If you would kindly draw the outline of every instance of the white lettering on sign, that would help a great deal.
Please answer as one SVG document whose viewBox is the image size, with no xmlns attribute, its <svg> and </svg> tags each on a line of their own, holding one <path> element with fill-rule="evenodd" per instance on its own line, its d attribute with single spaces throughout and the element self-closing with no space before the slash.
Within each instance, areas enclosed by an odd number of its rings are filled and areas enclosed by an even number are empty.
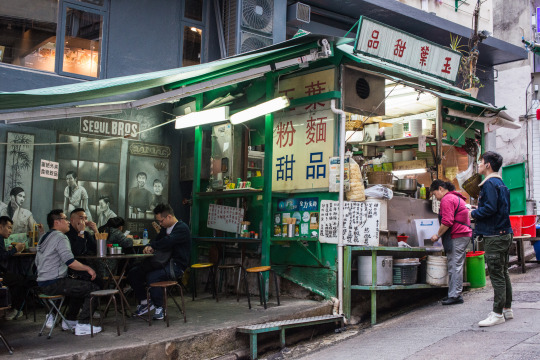
<svg viewBox="0 0 540 360">
<path fill-rule="evenodd" d="M 380 204 L 373 202 L 352 202 L 344 201 L 343 226 L 343 242 L 346 245 L 361 246 L 379 246 L 380 212 Z M 319 240 L 322 243 L 338 243 L 339 205 L 339 201 L 321 200 L 320 215 Z"/>
<path fill-rule="evenodd" d="M 355 52 L 357 52 L 376 57 L 423 72 L 454 83 L 458 74 L 458 70 L 461 59 L 461 54 L 450 49 L 388 26 L 362 16 L 356 41 Z"/>
<path fill-rule="evenodd" d="M 80 131 L 83 134 L 87 134 L 109 136 L 120 136 L 134 140 L 139 139 L 139 123 L 130 121 L 90 116 L 81 118 Z"/>
</svg>

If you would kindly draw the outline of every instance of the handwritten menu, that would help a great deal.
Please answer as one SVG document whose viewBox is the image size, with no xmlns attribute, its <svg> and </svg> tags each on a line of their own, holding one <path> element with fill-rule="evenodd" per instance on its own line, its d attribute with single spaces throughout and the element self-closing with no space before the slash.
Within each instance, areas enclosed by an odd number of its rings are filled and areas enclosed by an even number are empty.
<svg viewBox="0 0 540 360">
<path fill-rule="evenodd" d="M 239 233 L 241 223 L 244 217 L 244 208 L 239 208 L 214 204 L 210 204 L 207 223 L 207 227 L 213 229 L 220 230 L 233 233 Z"/>
<path fill-rule="evenodd" d="M 368 202 L 348 202 L 344 202 L 343 231 L 343 242 L 345 245 L 366 246 L 379 246 L 380 215 L 380 204 Z M 319 239 L 321 243 L 338 243 L 339 205 L 339 201 L 321 200 L 320 216 Z"/>
</svg>

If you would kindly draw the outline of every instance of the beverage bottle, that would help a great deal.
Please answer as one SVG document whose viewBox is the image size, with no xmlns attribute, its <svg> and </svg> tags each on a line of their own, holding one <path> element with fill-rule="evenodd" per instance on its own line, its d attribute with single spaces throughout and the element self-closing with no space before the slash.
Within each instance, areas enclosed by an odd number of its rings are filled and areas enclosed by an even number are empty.
<svg viewBox="0 0 540 360">
<path fill-rule="evenodd" d="M 147 229 L 144 229 L 143 234 L 143 244 L 148 244 L 148 233 Z"/>
<path fill-rule="evenodd" d="M 426 199 L 427 194 L 426 193 L 426 189 L 422 183 L 422 185 L 420 189 L 420 199 Z"/>
</svg>

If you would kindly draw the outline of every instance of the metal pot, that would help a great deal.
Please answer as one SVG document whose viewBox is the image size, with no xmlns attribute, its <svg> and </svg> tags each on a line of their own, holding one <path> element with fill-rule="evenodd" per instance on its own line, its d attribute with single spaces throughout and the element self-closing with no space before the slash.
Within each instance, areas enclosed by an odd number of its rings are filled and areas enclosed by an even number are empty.
<svg viewBox="0 0 540 360">
<path fill-rule="evenodd" d="M 415 179 L 399 179 L 397 180 L 396 189 L 398 191 L 416 191 L 417 189 L 417 180 Z"/>
</svg>

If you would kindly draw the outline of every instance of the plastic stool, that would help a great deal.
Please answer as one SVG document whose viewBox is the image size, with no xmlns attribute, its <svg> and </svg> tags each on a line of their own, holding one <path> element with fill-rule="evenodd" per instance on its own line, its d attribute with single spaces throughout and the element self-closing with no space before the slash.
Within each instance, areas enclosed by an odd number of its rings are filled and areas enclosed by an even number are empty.
<svg viewBox="0 0 540 360">
<path fill-rule="evenodd" d="M 100 315 L 100 326 L 102 326 L 102 322 L 108 309 L 112 300 L 114 304 L 115 316 L 115 320 L 117 327 L 117 333 L 120 337 L 120 329 L 117 316 L 118 310 L 115 295 L 119 295 L 119 291 L 115 289 L 110 289 L 108 290 L 102 290 L 94 291 L 90 293 L 90 314 L 93 314 L 93 310 L 92 305 L 95 297 L 99 298 L 109 296 L 109 299 L 105 309 Z M 126 333 L 127 329 L 125 321 L 123 302 L 120 301 L 121 305 L 122 313 L 121 311 L 123 321 L 124 329 Z M 93 315 L 91 315 L 90 318 L 91 333 L 91 337 L 93 337 Z"/>
<path fill-rule="evenodd" d="M 43 299 L 49 311 L 46 316 L 45 320 L 39 333 L 39 336 L 42 336 L 45 327 L 49 316 L 54 315 L 54 321 L 52 326 L 46 339 L 50 339 L 53 330 L 58 320 L 58 315 L 62 318 L 70 330 L 70 332 L 74 330 L 69 324 L 60 310 L 62 306 L 65 299 L 64 295 L 52 295 L 40 294 L 39 297 L 42 301 Z M 55 303 L 59 301 L 59 307 Z"/>
<path fill-rule="evenodd" d="M 280 306 L 279 291 L 278 287 L 277 276 L 274 271 L 272 271 L 270 266 L 260 266 L 258 267 L 248 268 L 244 273 L 244 280 L 245 288 L 248 300 L 249 309 L 251 309 L 250 297 L 247 279 L 247 273 L 257 273 L 259 282 L 259 286 L 260 304 L 263 305 L 264 303 L 264 309 L 267 309 L 267 305 L 265 293 L 265 287 L 263 281 L 262 273 L 267 271 L 271 271 L 274 277 L 276 294 L 277 300 L 277 305 Z"/>
<path fill-rule="evenodd" d="M 172 294 L 171 297 L 175 303 L 179 310 L 183 314 L 184 322 L 187 322 L 183 292 L 182 288 L 178 282 L 179 281 L 170 280 L 172 281 L 163 281 L 150 284 L 149 288 L 147 290 L 147 303 L 150 304 L 150 293 L 149 295 L 150 288 L 154 287 L 158 288 L 162 288 L 164 297 L 164 301 L 163 310 L 165 312 L 164 321 L 166 321 L 167 327 L 169 327 L 169 321 L 167 308 L 168 290 L 171 287 L 178 287 L 180 291 L 180 296 L 182 304 L 181 308 Z M 148 311 L 148 321 L 150 327 L 152 324 L 150 317 L 150 311 Z"/>
<path fill-rule="evenodd" d="M 209 280 L 211 284 L 213 297 L 216 297 L 215 279 L 214 264 L 212 263 L 198 263 L 196 264 L 192 264 L 190 268 L 191 268 L 192 272 L 191 274 L 192 284 L 192 301 L 194 301 L 196 296 L 196 270 L 209 268 Z"/>
</svg>

